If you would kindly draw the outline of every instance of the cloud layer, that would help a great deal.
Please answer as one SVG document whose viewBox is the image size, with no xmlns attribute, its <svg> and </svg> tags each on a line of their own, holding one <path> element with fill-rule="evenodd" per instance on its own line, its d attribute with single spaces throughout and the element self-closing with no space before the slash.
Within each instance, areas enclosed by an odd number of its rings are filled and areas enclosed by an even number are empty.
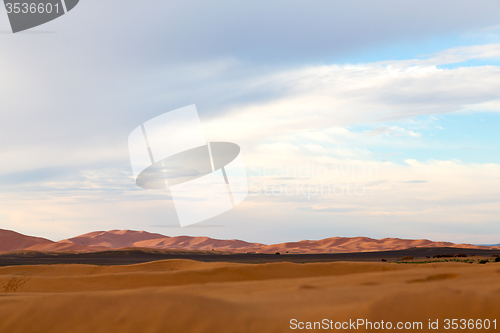
<svg viewBox="0 0 500 333">
<path fill-rule="evenodd" d="M 426 237 L 438 240 L 487 242 L 500 234 L 494 223 L 499 199 L 494 185 L 500 171 L 497 164 L 466 163 L 448 158 L 430 160 L 405 154 L 403 164 L 378 156 L 377 147 L 392 147 L 393 156 L 410 147 L 429 148 L 425 126 L 438 126 L 433 123 L 407 125 L 417 117 L 460 112 L 499 112 L 500 68 L 495 65 L 500 55 L 500 45 L 495 42 L 456 46 L 453 41 L 464 35 L 480 41 L 496 38 L 499 5 L 497 1 L 484 1 L 481 7 L 466 1 L 386 1 L 383 6 L 366 1 L 316 2 L 315 6 L 302 2 L 255 2 L 237 5 L 223 1 L 170 3 L 146 2 L 134 8 L 117 1 L 100 2 L 88 0 L 68 15 L 43 27 L 52 33 L 1 35 L 0 64 L 0 118 L 4 126 L 0 134 L 0 194 L 2 198 L 1 227 L 56 238 L 98 229 L 129 228 L 159 231 L 150 226 L 176 224 L 175 213 L 165 194 L 136 189 L 128 164 L 127 135 L 139 124 L 169 110 L 197 103 L 207 140 L 236 142 L 242 146 L 251 181 L 262 194 L 252 196 L 239 208 L 207 223 L 228 226 L 210 229 L 210 236 L 272 242 L 331 236 L 375 236 Z M 301 186 L 342 185 L 347 192 L 347 183 L 364 187 L 363 195 L 350 195 L 272 194 L 280 187 L 292 192 Z M 340 170 L 340 176 L 264 174 L 265 170 L 310 166 L 317 169 Z M 376 168 L 377 173 L 363 178 L 344 170 Z M 467 238 L 473 220 L 478 222 L 474 236 Z M 8 29 L 6 17 L 0 19 L 0 26 Z M 431 46 L 433 39 L 443 41 Z M 173 234 L 187 231 L 172 229 Z M 396 50 L 389 57 L 386 50 Z"/>
</svg>

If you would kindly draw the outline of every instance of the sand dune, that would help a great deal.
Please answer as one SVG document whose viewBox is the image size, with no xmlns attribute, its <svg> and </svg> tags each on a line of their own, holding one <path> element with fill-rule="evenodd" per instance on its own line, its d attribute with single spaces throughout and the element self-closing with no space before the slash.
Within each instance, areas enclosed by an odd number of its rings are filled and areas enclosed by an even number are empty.
<svg viewBox="0 0 500 333">
<path fill-rule="evenodd" d="M 79 251 L 83 252 L 98 251 L 131 247 L 162 249 L 193 250 L 238 252 L 242 253 L 247 252 L 273 253 L 278 252 L 287 253 L 341 253 L 375 251 L 398 250 L 416 247 L 454 247 L 484 249 L 491 247 L 463 244 L 456 244 L 448 242 L 436 242 L 424 239 L 412 240 L 393 238 L 375 239 L 364 237 L 335 237 L 314 241 L 308 240 L 269 245 L 257 243 L 252 243 L 234 239 L 230 240 L 222 240 L 205 237 L 197 237 L 183 236 L 171 237 L 159 234 L 142 231 L 123 230 L 101 231 L 92 232 L 79 236 L 55 242 L 41 238 L 29 237 L 10 231 L 0 230 L 0 248 L 0 252 L 18 250 L 41 251 Z"/>
<path fill-rule="evenodd" d="M 220 240 L 207 237 L 198 237 L 180 236 L 178 237 L 167 237 L 134 243 L 134 247 L 148 247 L 160 249 L 178 249 L 201 250 L 206 250 L 217 249 L 218 251 L 241 252 L 245 252 L 259 250 L 266 246 L 258 243 L 251 243 L 239 240 Z"/>
<path fill-rule="evenodd" d="M 71 242 L 65 241 L 59 241 L 61 242 L 56 242 L 48 244 L 39 244 L 28 247 L 23 250 L 30 251 L 44 251 L 48 252 L 55 251 L 74 251 L 79 252 L 100 251 L 109 249 L 108 247 L 100 246 L 88 246 L 77 244 Z"/>
<path fill-rule="evenodd" d="M 133 247 L 136 242 L 168 237 L 160 234 L 152 233 L 143 231 L 121 230 L 113 230 L 111 231 L 101 231 L 93 232 L 82 235 L 65 240 L 64 241 L 85 246 L 98 247 L 113 249 L 127 247 Z"/>
<path fill-rule="evenodd" d="M 423 239 L 417 240 L 411 240 L 395 238 L 374 239 L 365 237 L 355 237 L 351 238 L 339 237 L 334 237 L 316 241 L 305 241 L 285 243 L 266 246 L 260 248 L 261 251 L 271 253 L 278 251 L 283 252 L 311 253 L 326 252 L 357 252 L 376 251 L 397 250 L 406 249 L 414 247 L 449 247 L 472 248 L 488 248 L 488 247 L 469 245 L 471 244 L 456 244 L 449 242 L 435 242 Z"/>
<path fill-rule="evenodd" d="M 167 260 L 128 266 L 54 265 L 4 267 L 0 269 L 0 294 L 1 332 L 251 332 L 289 332 L 291 318 L 307 323 L 327 319 L 337 322 L 361 319 L 377 322 L 423 322 L 425 332 L 429 321 L 439 320 L 442 332 L 444 318 L 500 319 L 499 277 L 500 263 L 489 263 L 485 265 L 460 263 L 433 263 L 422 265 L 383 263 L 351 263 L 347 262 L 300 264 L 287 263 L 253 264 L 204 263 L 186 260 Z"/>
<path fill-rule="evenodd" d="M 0 229 L 0 252 L 14 251 L 19 250 L 23 250 L 36 245 L 44 245 L 53 244 L 54 242 L 50 240 L 42 238 L 29 236 L 24 235 L 13 231 Z"/>
<path fill-rule="evenodd" d="M 52 267 L 24 266 L 0 268 L 0 285 L 8 286 L 10 281 L 16 281 L 16 292 L 56 292 L 79 291 L 112 290 L 138 288 L 143 287 L 146 280 L 148 287 L 169 286 L 202 283 L 276 279 L 318 276 L 326 276 L 403 269 L 403 266 L 384 266 L 373 263 L 345 263 L 341 265 L 333 265 L 329 263 L 318 263 L 297 265 L 293 263 L 242 264 L 230 263 L 204 263 L 186 260 L 169 260 L 143 264 L 124 266 L 61 265 L 56 265 Z M 21 277 L 17 273 L 22 272 Z"/>
</svg>

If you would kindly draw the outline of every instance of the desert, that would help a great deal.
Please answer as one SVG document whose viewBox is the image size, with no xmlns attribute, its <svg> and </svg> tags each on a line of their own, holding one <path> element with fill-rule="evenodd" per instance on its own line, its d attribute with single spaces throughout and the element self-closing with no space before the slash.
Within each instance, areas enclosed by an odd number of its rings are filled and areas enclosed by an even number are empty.
<svg viewBox="0 0 500 333">
<path fill-rule="evenodd" d="M 439 262 L 423 264 L 374 263 L 360 262 L 308 263 L 303 264 L 286 262 L 254 264 L 222 263 L 206 263 L 188 260 L 165 260 L 125 266 L 61 265 L 12 266 L 0 268 L 1 312 L 0 331 L 5 332 L 286 332 L 293 330 L 293 323 L 321 322 L 326 319 L 334 323 L 364 320 L 372 322 L 410 323 L 421 322 L 425 331 L 429 322 L 439 322 L 440 328 L 436 331 L 444 331 L 445 319 L 488 320 L 492 323 L 500 316 L 500 263 L 472 264 L 453 262 Z"/>
<path fill-rule="evenodd" d="M 413 248 L 423 248 L 448 247 L 474 249 L 499 249 L 499 246 L 484 246 L 468 244 L 456 244 L 451 242 L 435 241 L 424 239 L 411 239 L 391 238 L 375 239 L 367 237 L 333 237 L 317 240 L 309 240 L 272 244 L 254 243 L 236 239 L 225 240 L 206 237 L 200 237 L 182 236 L 172 237 L 160 234 L 143 231 L 127 230 L 96 231 L 58 241 L 53 241 L 43 238 L 24 235 L 13 231 L 0 229 L 0 253 L 19 250 L 48 252 L 53 251 L 59 252 L 64 251 L 90 252 L 128 248 L 147 248 L 163 250 L 214 251 L 236 253 L 301 253 L 345 253 L 379 251 L 398 250 Z"/>
<path fill-rule="evenodd" d="M 65 263 L 75 255 L 93 255 L 93 260 L 106 256 L 139 254 L 140 249 L 124 249 L 90 253 L 73 251 L 51 252 L 53 264 L 7 265 L 3 261 L 0 270 L 0 290 L 1 332 L 277 332 L 356 329 L 361 331 L 392 328 L 429 331 L 429 324 L 437 331 L 450 331 L 445 327 L 465 319 L 465 325 L 474 324 L 494 330 L 500 315 L 500 264 L 496 258 L 500 252 L 497 248 L 436 248 L 420 248 L 431 253 L 467 253 L 469 254 L 424 256 L 415 249 L 396 251 L 399 256 L 387 257 L 388 252 L 365 252 L 365 260 L 361 256 L 354 261 L 345 261 L 343 257 L 329 257 L 321 261 L 311 253 L 297 254 L 264 254 L 257 256 L 250 254 L 190 250 L 174 251 L 175 259 L 156 260 L 152 257 L 141 263 L 129 264 L 89 264 Z M 2 253 L 9 258 L 51 254 L 48 252 L 19 250 Z M 165 255 L 167 250 L 143 249 L 157 255 Z M 413 259 L 400 260 L 407 253 L 418 253 Z M 388 259 L 383 263 L 374 253 L 383 253 Z M 181 259 L 197 254 L 200 260 Z M 242 258 L 247 258 L 247 262 L 236 262 Z"/>
<path fill-rule="evenodd" d="M 3 0 L 0 17 L 0 308 L 0 333 L 246 333 L 332 331 L 490 332 L 500 328 L 500 0 L 322 0 L 318 1 L 260 0 L 245 1 Z"/>
</svg>

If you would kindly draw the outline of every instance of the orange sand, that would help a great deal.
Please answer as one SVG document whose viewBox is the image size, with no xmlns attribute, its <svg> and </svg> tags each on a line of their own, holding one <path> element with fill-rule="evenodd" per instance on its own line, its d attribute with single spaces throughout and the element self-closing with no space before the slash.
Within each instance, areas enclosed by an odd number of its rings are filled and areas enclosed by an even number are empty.
<svg viewBox="0 0 500 333">
<path fill-rule="evenodd" d="M 55 242 L 45 239 L 23 235 L 12 231 L 0 229 L 0 252 L 24 250 L 31 251 L 67 251 L 90 252 L 134 247 L 141 248 L 211 251 L 212 249 L 224 252 L 237 252 L 242 253 L 249 252 L 272 253 L 278 252 L 285 253 L 341 253 L 375 251 L 400 250 L 415 247 L 449 247 L 479 249 L 499 249 L 500 247 L 479 246 L 468 244 L 456 244 L 449 242 L 436 242 L 424 239 L 415 240 L 394 238 L 374 239 L 366 237 L 334 237 L 313 241 L 309 240 L 267 245 L 259 243 L 251 243 L 236 239 L 226 240 L 214 239 L 207 237 L 199 237 L 183 236 L 171 237 L 155 233 L 151 233 L 144 231 L 122 230 L 98 231 Z"/>
<path fill-rule="evenodd" d="M 163 332 L 290 332 L 290 320 L 294 318 L 301 322 L 327 320 L 339 321 L 365 319 L 372 321 L 422 321 L 426 332 L 429 319 L 442 321 L 446 318 L 500 319 L 500 263 L 477 264 L 455 263 L 409 264 L 344 262 L 295 264 L 286 262 L 262 264 L 208 263 L 185 260 L 167 260 L 126 266 L 63 265 L 15 266 L 0 268 L 0 332 L 118 332 L 122 333 Z"/>
</svg>

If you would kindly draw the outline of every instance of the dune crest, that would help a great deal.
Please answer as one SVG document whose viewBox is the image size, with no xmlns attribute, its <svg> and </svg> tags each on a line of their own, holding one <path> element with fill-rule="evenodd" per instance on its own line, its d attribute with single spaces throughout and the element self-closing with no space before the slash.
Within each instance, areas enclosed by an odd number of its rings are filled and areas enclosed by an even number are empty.
<svg viewBox="0 0 500 333">
<path fill-rule="evenodd" d="M 43 246 L 54 244 L 55 242 L 44 238 L 28 236 L 9 230 L 0 229 L 0 252 L 6 252 L 11 251 L 24 250 L 30 247 L 38 245 Z"/>
</svg>

